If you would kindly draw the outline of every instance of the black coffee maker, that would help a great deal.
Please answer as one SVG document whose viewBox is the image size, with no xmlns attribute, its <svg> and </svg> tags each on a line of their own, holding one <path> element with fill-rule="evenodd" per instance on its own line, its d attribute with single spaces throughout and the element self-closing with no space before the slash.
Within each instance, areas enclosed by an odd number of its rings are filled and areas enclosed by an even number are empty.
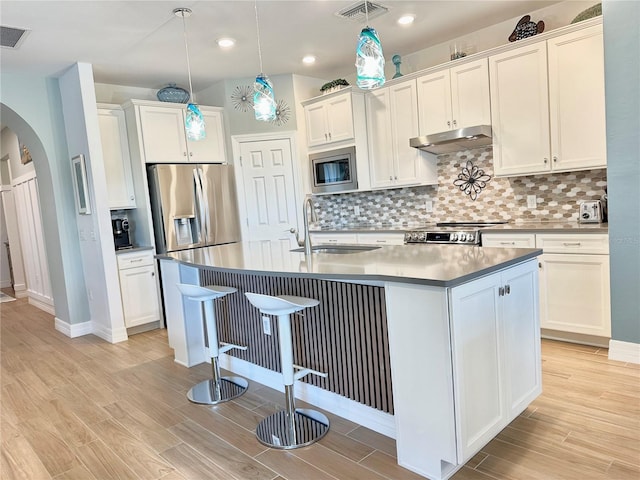
<svg viewBox="0 0 640 480">
<path fill-rule="evenodd" d="M 125 218 L 123 219 L 112 219 L 112 227 L 114 239 L 115 246 L 116 250 L 132 248 L 129 235 L 129 221 Z"/>
</svg>

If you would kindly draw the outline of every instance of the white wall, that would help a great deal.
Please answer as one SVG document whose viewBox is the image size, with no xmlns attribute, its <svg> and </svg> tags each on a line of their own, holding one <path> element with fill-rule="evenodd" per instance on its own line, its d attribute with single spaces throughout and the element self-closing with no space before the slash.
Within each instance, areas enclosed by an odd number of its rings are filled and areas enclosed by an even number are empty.
<svg viewBox="0 0 640 480">
<path fill-rule="evenodd" d="M 59 78 L 67 143 L 71 158 L 79 154 L 84 154 L 91 210 L 91 215 L 76 215 L 77 228 L 88 300 L 91 316 L 92 332 L 111 343 L 127 339 L 122 309 L 116 258 L 113 243 L 104 167 L 92 70 L 91 65 L 79 63 L 68 70 Z"/>
</svg>

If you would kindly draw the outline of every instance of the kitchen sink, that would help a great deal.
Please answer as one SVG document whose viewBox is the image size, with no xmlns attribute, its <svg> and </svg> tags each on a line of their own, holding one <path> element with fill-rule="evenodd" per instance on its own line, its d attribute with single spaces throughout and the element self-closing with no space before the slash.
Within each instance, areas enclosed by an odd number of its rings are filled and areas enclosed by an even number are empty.
<svg viewBox="0 0 640 480">
<path fill-rule="evenodd" d="M 350 245 L 316 245 L 311 247 L 312 253 L 342 254 L 350 254 L 378 249 L 381 247 L 377 246 Z M 304 247 L 293 249 L 289 251 L 293 252 L 304 252 Z"/>
</svg>

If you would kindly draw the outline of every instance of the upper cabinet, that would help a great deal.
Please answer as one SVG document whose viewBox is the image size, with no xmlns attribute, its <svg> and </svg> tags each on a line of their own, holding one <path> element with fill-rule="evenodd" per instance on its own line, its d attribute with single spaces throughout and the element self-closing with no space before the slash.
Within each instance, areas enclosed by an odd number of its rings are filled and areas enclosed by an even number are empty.
<svg viewBox="0 0 640 480">
<path fill-rule="evenodd" d="M 98 104 L 98 117 L 106 179 L 109 209 L 129 209 L 136 208 L 136 201 L 133 182 L 126 125 L 124 113 L 120 106 L 116 105 Z"/>
<path fill-rule="evenodd" d="M 157 102 L 135 102 L 130 105 L 134 110 L 143 158 L 146 163 L 179 163 L 186 162 L 209 163 L 226 163 L 225 139 L 223 125 L 222 108 L 199 106 L 205 119 L 206 135 L 205 139 L 194 141 L 187 140 L 184 123 L 186 114 L 185 105 Z"/>
<path fill-rule="evenodd" d="M 601 24 L 590 27 L 489 57 L 491 96 L 491 110 L 494 145 L 494 166 L 496 175 L 504 176 L 598 168 L 606 167 L 605 111 L 604 88 L 604 62 Z"/>
<path fill-rule="evenodd" d="M 455 129 L 478 125 L 489 125 L 491 121 L 488 64 L 485 58 L 423 76 L 417 78 L 419 124 L 420 135 L 427 135 Z"/>
<path fill-rule="evenodd" d="M 418 135 L 417 87 L 415 79 L 371 91 L 366 98 L 366 105 L 370 171 L 372 188 L 383 188 L 431 184 L 437 183 L 436 161 L 431 155 L 409 146 L 409 139 Z"/>
<path fill-rule="evenodd" d="M 346 89 L 335 94 L 331 94 L 328 98 L 324 99 L 315 100 L 311 103 L 307 103 L 304 107 L 307 135 L 307 143 L 308 147 L 313 147 L 343 141 L 354 139 L 354 120 L 352 102 L 352 94 L 351 89 Z"/>
</svg>

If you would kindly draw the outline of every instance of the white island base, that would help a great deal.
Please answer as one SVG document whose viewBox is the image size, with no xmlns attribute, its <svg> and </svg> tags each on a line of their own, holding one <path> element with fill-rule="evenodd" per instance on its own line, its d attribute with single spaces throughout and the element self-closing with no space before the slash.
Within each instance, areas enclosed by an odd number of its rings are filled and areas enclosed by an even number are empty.
<svg viewBox="0 0 640 480">
<path fill-rule="evenodd" d="M 448 479 L 517 416 L 541 393 L 540 335 L 538 313 L 538 268 L 535 250 L 515 250 L 509 261 L 503 258 L 488 271 L 479 269 L 478 275 L 440 285 L 408 279 L 373 276 L 370 281 L 384 286 L 393 396 L 393 416 L 350 400 L 301 382 L 297 391 L 305 401 L 396 438 L 398 464 L 431 480 Z M 239 272 L 251 275 L 269 275 L 266 271 L 223 264 L 219 258 L 215 261 L 182 257 L 172 254 L 161 261 L 170 343 L 176 354 L 176 361 L 187 366 L 207 361 L 197 323 L 192 320 L 201 313 L 181 302 L 169 286 L 178 282 L 199 283 L 199 268 Z M 276 388 L 280 382 L 280 374 L 228 356 L 224 366 L 235 373 Z M 327 277 L 334 281 L 367 282 L 363 276 L 342 279 L 332 272 Z M 325 275 L 311 275 L 307 272 L 289 272 L 289 276 L 320 278 Z M 366 422 L 367 411 L 371 411 L 374 425 Z M 287 277 L 287 272 L 274 270 L 274 275 Z M 395 421 L 395 433 L 388 424 L 390 417 Z M 192 319 L 189 323 L 184 322 L 185 315 Z"/>
</svg>

